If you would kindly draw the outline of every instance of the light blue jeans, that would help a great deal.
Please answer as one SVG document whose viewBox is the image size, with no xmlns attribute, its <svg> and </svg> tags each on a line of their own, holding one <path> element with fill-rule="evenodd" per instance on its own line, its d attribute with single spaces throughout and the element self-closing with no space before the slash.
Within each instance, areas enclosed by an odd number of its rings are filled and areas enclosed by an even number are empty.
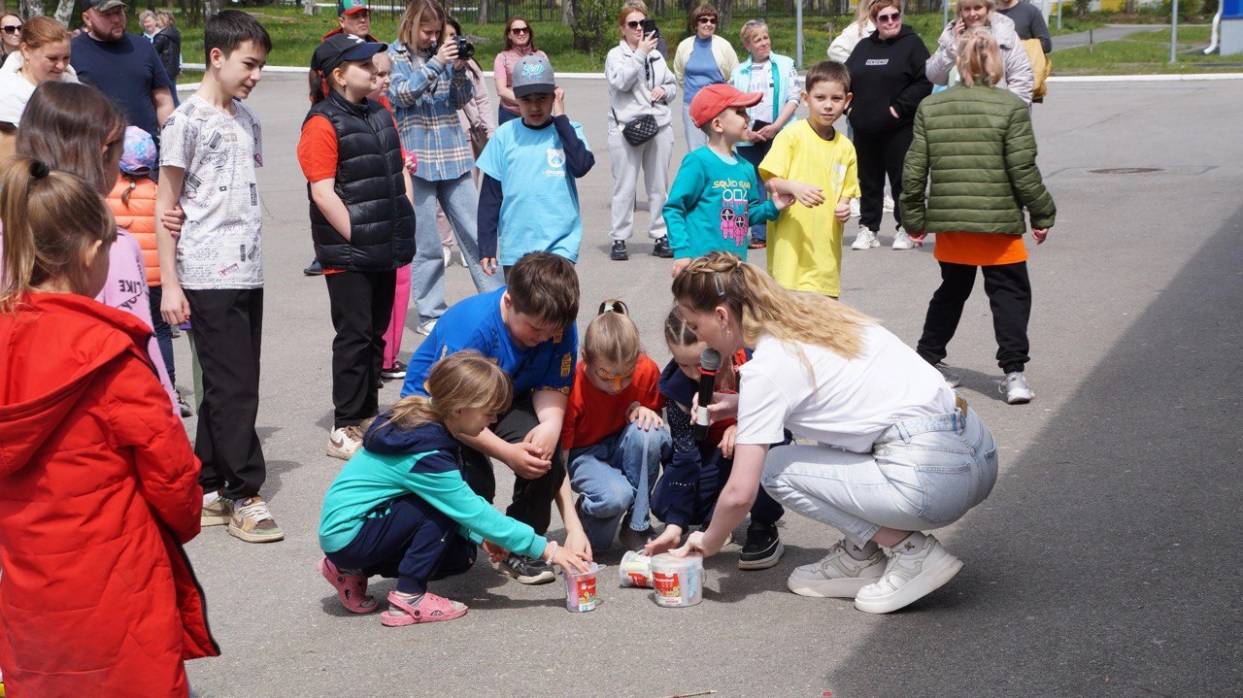
<svg viewBox="0 0 1243 698">
<path fill-rule="evenodd" d="M 439 318 L 447 308 L 444 287 L 444 275 L 443 248 L 436 222 L 437 214 L 436 205 L 438 201 L 454 231 L 458 245 L 477 291 L 481 293 L 497 289 L 504 283 L 500 274 L 488 276 L 480 269 L 476 225 L 478 194 L 469 172 L 456 179 L 431 182 L 414 177 L 414 204 L 416 231 L 416 252 L 411 269 L 411 290 L 421 322 Z"/>
<path fill-rule="evenodd" d="M 997 477 L 997 449 L 990 431 L 969 408 L 965 416 L 960 412 L 902 421 L 888 428 L 874 444 L 872 453 L 855 453 L 823 445 L 792 445 L 770 449 L 762 479 L 763 488 L 784 506 L 842 531 L 849 542 L 862 548 L 882 526 L 905 531 L 925 531 L 952 524 L 989 495 Z"/>
<path fill-rule="evenodd" d="M 572 490 L 580 494 L 578 509 L 586 533 L 593 550 L 604 550 L 609 548 L 622 518 L 627 511 L 631 512 L 630 527 L 637 532 L 649 529 L 649 508 L 651 491 L 657 480 L 661 463 L 671 455 L 672 439 L 666 427 L 645 431 L 632 424 L 594 445 L 572 449 L 569 454 L 568 469 Z"/>
</svg>

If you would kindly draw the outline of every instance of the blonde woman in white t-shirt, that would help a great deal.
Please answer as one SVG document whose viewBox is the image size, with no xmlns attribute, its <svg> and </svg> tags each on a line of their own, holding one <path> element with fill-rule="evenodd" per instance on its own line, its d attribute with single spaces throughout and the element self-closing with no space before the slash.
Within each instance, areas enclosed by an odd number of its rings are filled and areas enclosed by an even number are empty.
<svg viewBox="0 0 1243 698">
<path fill-rule="evenodd" d="M 754 355 L 742 368 L 738 395 L 719 395 L 709 410 L 714 418 L 737 417 L 734 467 L 706 531 L 693 533 L 676 553 L 716 554 L 746 515 L 762 482 L 766 491 L 786 507 L 840 530 L 845 535 L 820 562 L 794 569 L 788 580 L 789 589 L 803 596 L 853 598 L 858 610 L 884 614 L 907 606 L 948 582 L 963 565 L 932 536 L 921 533 L 956 521 L 989 495 L 997 475 L 996 447 L 990 431 L 946 383 L 938 371 L 872 319 L 833 299 L 782 289 L 760 269 L 721 252 L 694 260 L 674 281 L 673 290 L 681 314 L 700 339 L 725 356 L 747 347 Z M 768 446 L 782 441 L 786 428 L 807 445 Z"/>
</svg>

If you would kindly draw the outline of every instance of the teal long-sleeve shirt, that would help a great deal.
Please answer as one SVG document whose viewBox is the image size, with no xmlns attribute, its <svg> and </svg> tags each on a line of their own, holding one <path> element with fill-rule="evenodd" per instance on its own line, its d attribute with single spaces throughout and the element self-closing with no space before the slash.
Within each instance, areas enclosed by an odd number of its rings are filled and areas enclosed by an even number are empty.
<svg viewBox="0 0 1243 698">
<path fill-rule="evenodd" d="M 685 155 L 663 210 L 670 245 L 676 258 L 694 258 L 716 251 L 730 252 L 746 260 L 750 225 L 775 219 L 780 213 L 771 200 L 761 200 L 761 186 L 754 167 L 736 156 L 731 163 L 707 146 L 703 146 Z"/>
<path fill-rule="evenodd" d="M 419 496 L 459 525 L 461 534 L 476 543 L 487 540 L 521 556 L 540 558 L 548 542 L 528 525 L 506 516 L 470 489 L 461 476 L 458 454 L 461 445 L 441 424 L 431 423 L 407 430 L 386 424 L 389 415 L 380 415 L 364 438 L 364 445 L 346 464 L 325 495 L 321 513 L 319 539 L 322 550 L 327 553 L 339 551 L 352 542 L 368 518 L 381 515 L 387 502 L 412 494 Z"/>
</svg>

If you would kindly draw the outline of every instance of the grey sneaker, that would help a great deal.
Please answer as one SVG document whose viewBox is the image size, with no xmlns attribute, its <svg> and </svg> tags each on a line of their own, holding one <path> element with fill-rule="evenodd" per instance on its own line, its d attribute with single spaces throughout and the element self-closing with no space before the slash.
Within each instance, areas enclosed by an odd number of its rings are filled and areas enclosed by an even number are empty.
<svg viewBox="0 0 1243 698">
<path fill-rule="evenodd" d="M 957 388 L 961 382 L 961 376 L 952 370 L 948 365 L 943 362 L 937 362 L 932 366 L 940 372 L 948 385 L 952 388 Z"/>
<path fill-rule="evenodd" d="M 234 503 L 232 515 L 228 529 L 229 534 L 249 543 L 263 543 L 281 541 L 284 537 L 283 532 L 277 524 L 271 514 L 265 501 L 260 496 L 254 496 Z"/>
<path fill-rule="evenodd" d="M 223 497 L 219 497 L 202 508 L 200 526 L 205 527 L 228 524 L 232 518 L 233 502 Z"/>
<path fill-rule="evenodd" d="M 829 554 L 818 562 L 798 567 L 788 577 L 787 586 L 794 593 L 805 596 L 821 598 L 854 598 L 862 588 L 880 579 L 886 567 L 886 557 L 879 549 L 865 561 L 856 560 L 846 551 L 844 543 L 840 541 L 830 548 Z"/>
<path fill-rule="evenodd" d="M 926 535 L 921 543 L 913 543 L 907 539 L 891 550 L 888 562 L 880 579 L 860 589 L 855 598 L 855 608 L 861 611 L 878 614 L 893 612 L 911 604 L 946 584 L 961 570 L 963 562 L 945 550 L 934 536 Z"/>
<path fill-rule="evenodd" d="M 1006 402 L 1012 405 L 1029 403 L 1034 397 L 1034 393 L 1028 385 L 1023 372 L 1008 372 L 999 385 L 999 390 L 1004 393 Z"/>
</svg>

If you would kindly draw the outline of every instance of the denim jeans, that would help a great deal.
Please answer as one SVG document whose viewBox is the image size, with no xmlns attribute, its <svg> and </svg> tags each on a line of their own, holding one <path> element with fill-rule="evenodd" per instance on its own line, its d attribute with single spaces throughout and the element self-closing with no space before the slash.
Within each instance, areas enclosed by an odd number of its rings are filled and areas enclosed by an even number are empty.
<svg viewBox="0 0 1243 698">
<path fill-rule="evenodd" d="M 862 547 L 883 527 L 907 531 L 924 531 L 949 525 L 987 497 L 997 479 L 997 449 L 990 431 L 969 408 L 965 416 L 961 412 L 904 420 L 888 428 L 873 445 L 872 453 L 855 453 L 823 445 L 789 445 L 770 450 L 761 482 L 770 494 L 788 508 L 841 530 L 850 543 Z"/>
<path fill-rule="evenodd" d="M 467 173 L 456 179 L 431 182 L 414 177 L 414 208 L 416 219 L 416 252 L 412 265 L 412 292 L 421 322 L 439 318 L 447 308 L 444 287 L 444 266 L 441 242 L 436 223 L 436 205 L 438 201 L 451 223 L 461 252 L 477 291 L 481 293 L 497 289 L 503 284 L 500 275 L 487 276 L 480 268 L 476 228 L 478 195 L 470 175 Z"/>
<path fill-rule="evenodd" d="M 624 513 L 631 511 L 630 527 L 637 532 L 649 529 L 649 508 L 651 491 L 658 477 L 660 465 L 671 453 L 673 443 L 666 427 L 644 431 L 632 423 L 618 433 L 590 446 L 572 449 L 569 455 L 568 469 L 573 490 L 581 495 L 578 506 L 584 529 L 594 550 L 609 549 Z"/>
</svg>

